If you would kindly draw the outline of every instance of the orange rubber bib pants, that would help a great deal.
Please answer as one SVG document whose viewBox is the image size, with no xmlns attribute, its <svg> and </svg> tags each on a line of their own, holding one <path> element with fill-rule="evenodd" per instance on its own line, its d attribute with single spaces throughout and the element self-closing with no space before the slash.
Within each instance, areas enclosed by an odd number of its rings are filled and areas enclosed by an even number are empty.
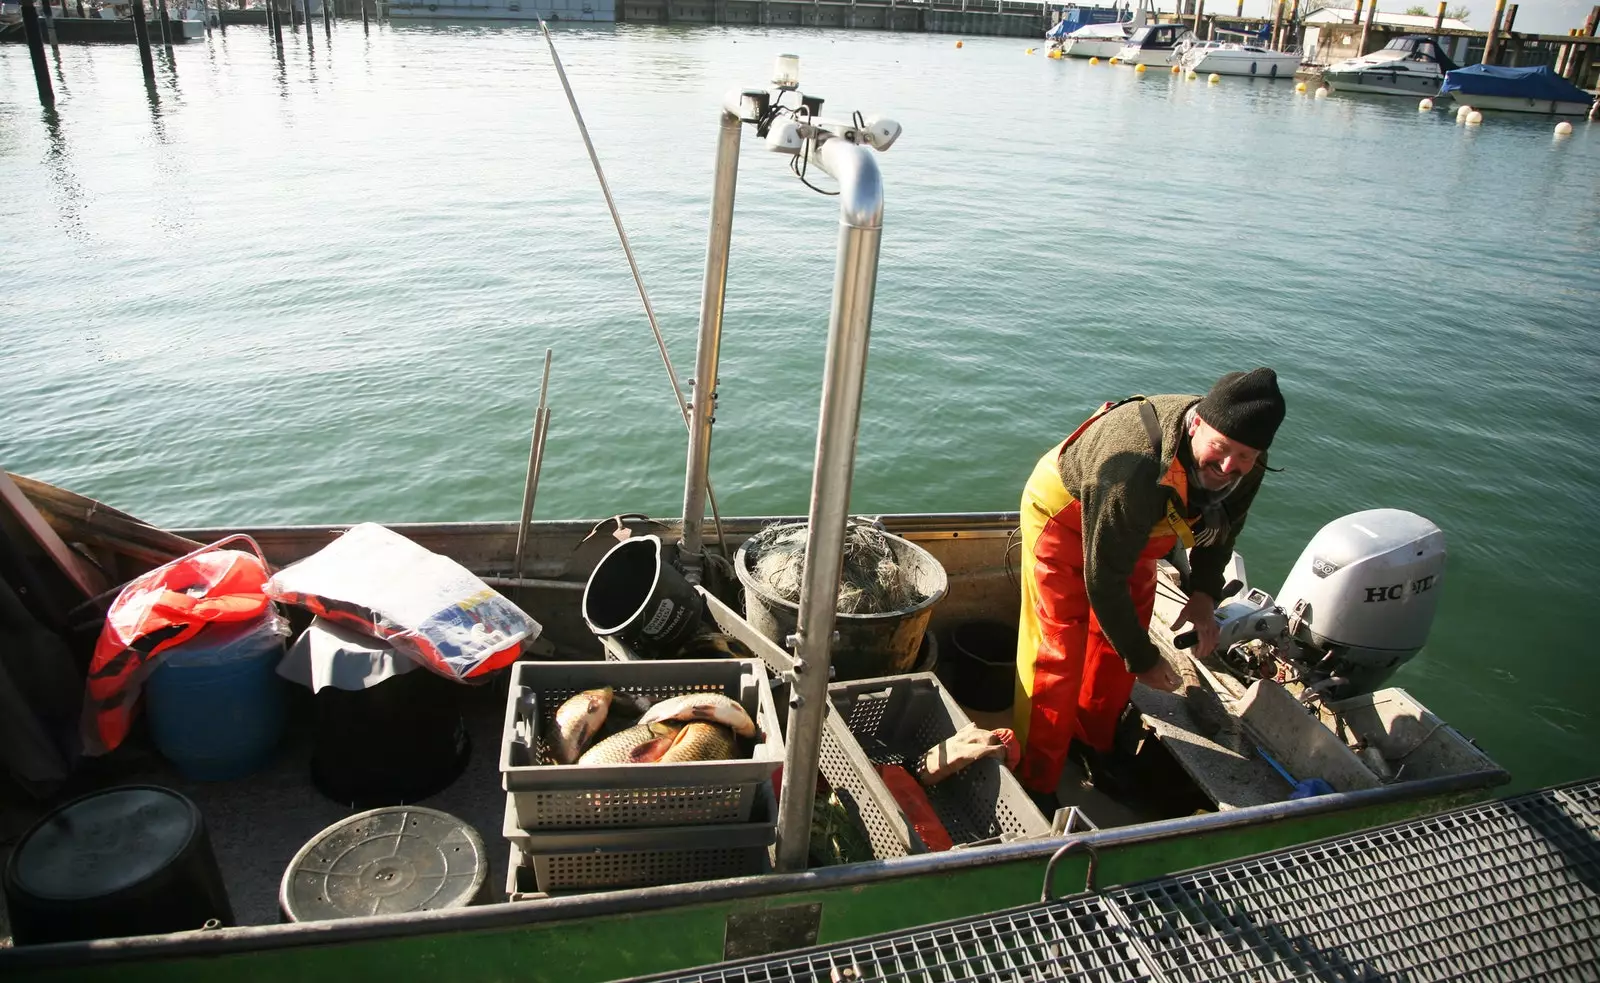
<svg viewBox="0 0 1600 983">
<path fill-rule="evenodd" d="M 1077 739 L 1102 752 L 1111 749 L 1117 721 L 1131 694 L 1134 678 L 1102 630 L 1090 603 L 1085 584 L 1081 505 L 1062 484 L 1058 468 L 1059 455 L 1101 414 L 1097 414 L 1039 460 L 1025 488 L 1021 504 L 1022 560 L 1022 599 L 1018 641 L 1014 729 L 1025 750 L 1017 774 L 1027 788 L 1041 792 L 1055 792 L 1071 741 Z M 1127 584 L 1141 623 L 1148 625 L 1153 609 L 1157 561 L 1171 552 L 1180 537 L 1174 523 L 1183 521 L 1175 509 L 1153 529 Z M 1173 487 L 1181 501 L 1187 502 L 1187 476 L 1176 458 L 1161 483 Z"/>
</svg>

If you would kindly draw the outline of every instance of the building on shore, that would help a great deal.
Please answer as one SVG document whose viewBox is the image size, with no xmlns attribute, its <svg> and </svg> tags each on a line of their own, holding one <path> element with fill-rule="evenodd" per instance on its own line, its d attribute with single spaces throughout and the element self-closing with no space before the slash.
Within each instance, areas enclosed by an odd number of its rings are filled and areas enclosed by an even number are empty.
<svg viewBox="0 0 1600 983">
<path fill-rule="evenodd" d="M 1303 18 L 1303 64 L 1328 65 L 1381 48 L 1395 37 L 1410 34 L 1428 35 L 1438 28 L 1453 32 L 1471 32 L 1470 26 L 1460 19 L 1446 18 L 1439 22 L 1434 16 L 1412 15 L 1379 11 L 1374 14 L 1365 51 L 1360 48 L 1365 14 L 1351 8 L 1323 8 Z M 1459 64 L 1466 64 L 1472 41 L 1481 57 L 1484 39 L 1465 36 L 1440 37 L 1441 46 Z"/>
</svg>

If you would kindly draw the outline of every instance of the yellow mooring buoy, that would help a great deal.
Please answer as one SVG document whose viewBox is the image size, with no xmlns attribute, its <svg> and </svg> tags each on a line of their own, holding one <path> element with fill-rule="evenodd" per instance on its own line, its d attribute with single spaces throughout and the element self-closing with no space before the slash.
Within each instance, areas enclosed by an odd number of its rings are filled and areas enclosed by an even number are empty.
<svg viewBox="0 0 1600 983">
<path fill-rule="evenodd" d="M 1218 84 L 1221 80 L 1221 76 L 1216 73 L 1211 73 L 1208 78 L 1208 84 Z"/>
<path fill-rule="evenodd" d="M 1295 90 L 1298 93 L 1303 93 L 1307 91 L 1307 85 L 1303 82 L 1297 82 Z"/>
<path fill-rule="evenodd" d="M 1025 49 L 1025 54 L 1030 55 L 1034 53 L 1035 49 L 1030 47 L 1030 48 Z"/>
<path fill-rule="evenodd" d="M 1135 67 L 1136 72 L 1142 73 L 1147 71 L 1147 67 L 1144 63 L 1140 63 Z"/>
<path fill-rule="evenodd" d="M 1197 74 L 1193 70 L 1189 70 L 1186 75 L 1187 80 L 1194 80 L 1197 78 Z"/>
<path fill-rule="evenodd" d="M 1177 65 L 1173 65 L 1171 69 L 1172 74 L 1178 74 L 1182 71 L 1181 66 Z"/>
<path fill-rule="evenodd" d="M 1120 60 L 1118 56 L 1113 56 L 1109 59 L 1109 63 L 1113 65 L 1119 64 Z"/>
<path fill-rule="evenodd" d="M 1090 65 L 1098 65 L 1099 61 L 1098 57 L 1092 57 L 1088 60 Z"/>
</svg>

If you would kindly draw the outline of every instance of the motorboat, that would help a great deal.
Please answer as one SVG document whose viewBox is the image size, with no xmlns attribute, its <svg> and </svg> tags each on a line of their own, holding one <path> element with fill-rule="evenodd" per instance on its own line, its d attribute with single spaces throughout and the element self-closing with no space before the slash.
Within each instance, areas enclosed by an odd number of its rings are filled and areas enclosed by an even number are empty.
<svg viewBox="0 0 1600 983">
<path fill-rule="evenodd" d="M 1107 59 L 1117 55 L 1126 43 L 1134 28 L 1126 22 L 1107 24 L 1097 24 L 1084 27 L 1062 38 L 1059 49 L 1062 56 L 1087 58 L 1092 57 Z"/>
<path fill-rule="evenodd" d="M 1131 12 L 1126 8 L 1073 7 L 1063 12 L 1062 18 L 1047 32 L 1046 37 L 1061 56 L 1088 58 L 1093 57 L 1108 59 L 1117 55 L 1135 29 L 1143 25 L 1148 17 L 1148 9 L 1142 4 L 1136 12 Z"/>
<path fill-rule="evenodd" d="M 1180 43 L 1193 36 L 1187 25 L 1179 23 L 1148 24 L 1136 29 L 1116 55 L 1120 61 L 1130 64 L 1157 67 L 1167 67 L 1175 64 L 1177 56 L 1175 50 Z"/>
<path fill-rule="evenodd" d="M 1296 52 L 1274 50 L 1253 39 L 1253 35 L 1239 35 L 1236 40 L 1192 40 L 1181 45 L 1177 63 L 1184 69 L 1200 74 L 1210 74 L 1291 78 L 1299 67 L 1300 55 Z"/>
<path fill-rule="evenodd" d="M 1437 94 L 1446 74 L 1457 67 L 1433 37 L 1408 35 L 1393 39 L 1383 48 L 1370 54 L 1336 63 L 1326 70 L 1323 77 L 1330 90 L 1408 96 L 1432 96 Z"/>
<path fill-rule="evenodd" d="M 1587 113 L 1594 99 L 1591 94 L 1562 78 L 1546 66 L 1521 68 L 1487 65 L 1475 65 L 1447 72 L 1440 89 L 1441 96 L 1447 94 L 1459 102 L 1480 109 L 1563 115 L 1582 115 Z"/>
</svg>

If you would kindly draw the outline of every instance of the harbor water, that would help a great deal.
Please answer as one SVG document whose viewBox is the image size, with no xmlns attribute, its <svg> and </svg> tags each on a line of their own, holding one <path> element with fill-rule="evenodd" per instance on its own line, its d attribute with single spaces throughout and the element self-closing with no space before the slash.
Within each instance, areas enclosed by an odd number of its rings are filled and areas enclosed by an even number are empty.
<svg viewBox="0 0 1600 983">
<path fill-rule="evenodd" d="M 1490 114 L 1481 129 L 1456 125 L 1450 104 L 1426 114 L 1411 99 L 1297 94 L 1291 81 L 1202 80 L 1026 54 L 1024 41 L 870 32 L 604 26 L 555 33 L 682 378 L 692 373 L 718 101 L 728 87 L 763 85 L 777 52 L 800 54 L 803 90 L 826 97 L 825 116 L 883 112 L 904 124 L 904 137 L 882 158 L 887 213 L 852 508 L 864 512 L 1014 509 L 1034 460 L 1101 402 L 1135 392 L 1201 391 L 1222 371 L 1275 365 L 1291 409 L 1271 455 L 1275 468 L 1241 541 L 1254 585 L 1275 591 L 1304 544 L 1328 520 L 1369 507 L 1407 508 L 1437 521 L 1450 540 L 1440 611 L 1428 648 L 1395 679 L 1512 770 L 1518 789 L 1595 774 L 1600 737 L 1600 669 L 1583 628 L 1599 583 L 1594 434 L 1600 414 L 1600 127 L 1553 139 L 1553 119 Z M 616 236 L 536 26 L 373 25 L 345 20 L 326 36 L 289 33 L 281 60 L 261 28 L 235 27 L 157 55 L 157 84 L 147 90 L 132 46 L 63 46 L 52 60 L 58 110 L 39 110 L 26 48 L 0 47 L 0 166 L 9 193 L 0 247 L 0 467 L 41 477 L 167 526 L 514 519 L 544 350 L 553 347 L 552 420 L 536 517 L 680 513 L 685 435 Z M 800 514 L 806 510 L 837 227 L 836 203 L 807 189 L 747 131 L 738 189 L 713 461 L 715 487 L 725 515 Z"/>
</svg>

